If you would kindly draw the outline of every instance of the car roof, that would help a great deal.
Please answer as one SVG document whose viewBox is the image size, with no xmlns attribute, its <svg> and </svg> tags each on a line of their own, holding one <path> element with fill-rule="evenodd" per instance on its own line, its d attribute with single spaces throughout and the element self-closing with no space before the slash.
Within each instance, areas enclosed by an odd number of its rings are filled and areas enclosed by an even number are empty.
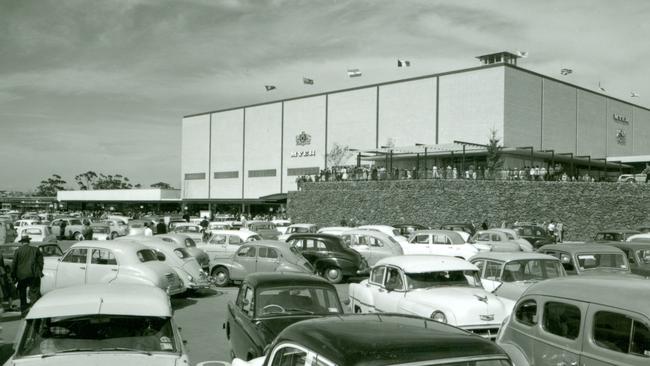
<svg viewBox="0 0 650 366">
<path fill-rule="evenodd" d="M 288 226 L 291 227 L 301 227 L 308 228 L 317 226 L 316 224 L 304 223 L 298 223 L 296 224 L 292 224 Z"/>
<path fill-rule="evenodd" d="M 172 311 L 168 296 L 164 291 L 154 286 L 130 284 L 92 284 L 94 285 L 75 286 L 56 289 L 46 294 L 35 303 L 27 315 L 27 319 L 100 314 L 172 317 Z"/>
<path fill-rule="evenodd" d="M 623 252 L 619 249 L 609 245 L 599 244 L 572 244 L 551 244 L 545 245 L 539 248 L 538 251 L 546 250 L 555 250 L 562 251 L 573 254 L 580 253 L 591 253 L 595 252 L 604 253 L 621 253 Z"/>
<path fill-rule="evenodd" d="M 402 255 L 383 258 L 376 263 L 375 266 L 384 265 L 390 265 L 398 267 L 407 273 L 418 273 L 438 271 L 457 270 L 477 270 L 478 268 L 474 265 L 462 259 L 450 256 L 432 255 Z"/>
<path fill-rule="evenodd" d="M 608 229 L 606 230 L 601 230 L 597 232 L 597 234 L 604 233 L 641 233 L 641 232 L 637 230 L 627 229 Z"/>
<path fill-rule="evenodd" d="M 293 239 L 300 238 L 315 238 L 330 239 L 338 242 L 339 241 L 341 240 L 340 236 L 332 234 L 326 233 L 292 233 L 289 238 Z"/>
<path fill-rule="evenodd" d="M 349 314 L 307 320 L 294 323 L 279 334 L 276 343 L 288 341 L 303 345 L 338 365 L 353 365 L 378 366 L 461 357 L 486 355 L 501 356 L 506 354 L 495 343 L 452 326 L 424 318 L 394 314 L 369 314 L 359 315 Z M 399 359 L 394 358 L 396 354 L 402 355 Z"/>
<path fill-rule="evenodd" d="M 595 303 L 633 311 L 650 317 L 650 309 L 648 305 L 650 301 L 650 281 L 641 277 L 623 276 L 604 276 L 571 276 L 541 281 L 528 288 L 522 296 L 533 295 L 539 295 L 566 298 L 576 301 Z"/>
<path fill-rule="evenodd" d="M 650 249 L 650 242 L 643 241 L 637 242 L 639 241 L 629 241 L 623 242 L 617 241 L 614 241 L 610 242 L 604 242 L 600 244 L 615 246 L 616 247 L 620 247 L 634 249 Z"/>
<path fill-rule="evenodd" d="M 383 232 L 369 229 L 349 229 L 351 230 L 347 230 L 340 235 L 344 235 L 352 234 L 363 235 L 369 235 L 378 237 L 386 240 L 390 240 L 390 236 L 387 234 Z"/>
<path fill-rule="evenodd" d="M 113 249 L 126 250 L 130 252 L 136 250 L 145 249 L 149 249 L 137 240 L 135 240 L 131 237 L 122 237 L 115 240 L 106 240 L 108 241 L 100 240 L 87 240 L 78 242 L 69 247 L 71 248 L 82 247 L 94 247 L 106 249 Z"/>
<path fill-rule="evenodd" d="M 457 232 L 453 230 L 437 229 L 427 229 L 425 230 L 418 230 L 412 233 L 411 235 L 424 234 L 440 234 L 455 235 L 459 234 Z"/>
<path fill-rule="evenodd" d="M 481 252 L 473 256 L 468 260 L 470 261 L 478 259 L 485 259 L 503 261 L 507 262 L 515 260 L 536 259 L 554 260 L 559 261 L 559 259 L 551 255 L 534 252 Z"/>
<path fill-rule="evenodd" d="M 310 274 L 286 272 L 258 272 L 250 274 L 245 277 L 244 282 L 249 284 L 253 287 L 279 287 L 302 286 L 313 286 L 317 285 L 321 287 L 325 286 L 330 288 L 335 289 L 333 285 L 322 277 Z"/>
<path fill-rule="evenodd" d="M 248 237 L 256 235 L 259 235 L 252 231 L 238 230 L 232 229 L 234 230 L 212 230 L 210 231 L 211 235 L 219 234 L 228 235 L 236 235 L 242 237 Z"/>
</svg>

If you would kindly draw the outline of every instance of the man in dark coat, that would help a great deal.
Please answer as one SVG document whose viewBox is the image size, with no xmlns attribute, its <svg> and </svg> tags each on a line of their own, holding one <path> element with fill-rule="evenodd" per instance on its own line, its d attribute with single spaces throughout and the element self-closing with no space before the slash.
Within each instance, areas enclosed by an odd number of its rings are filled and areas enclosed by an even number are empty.
<svg viewBox="0 0 650 366">
<path fill-rule="evenodd" d="M 12 273 L 14 281 L 17 281 L 17 287 L 19 294 L 21 311 L 23 316 L 25 316 L 30 306 L 37 301 L 40 296 L 40 285 L 43 267 L 43 258 L 42 254 L 38 248 L 29 245 L 31 238 L 25 235 L 21 237 L 22 246 L 16 250 L 12 266 Z M 30 303 L 27 302 L 27 290 L 29 287 L 29 295 Z"/>
<path fill-rule="evenodd" d="M 167 226 L 162 218 L 156 225 L 156 234 L 166 234 L 167 230 Z"/>
</svg>

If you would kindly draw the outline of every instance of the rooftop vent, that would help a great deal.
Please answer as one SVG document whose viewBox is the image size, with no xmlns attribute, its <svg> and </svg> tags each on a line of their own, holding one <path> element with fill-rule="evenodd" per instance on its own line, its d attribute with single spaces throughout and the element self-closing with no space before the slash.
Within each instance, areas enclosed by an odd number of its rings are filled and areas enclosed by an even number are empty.
<svg viewBox="0 0 650 366">
<path fill-rule="evenodd" d="M 513 65 L 517 65 L 517 60 L 520 56 L 512 53 L 503 51 L 501 52 L 485 55 L 475 57 L 481 61 L 481 63 L 485 65 L 501 63 L 505 63 Z"/>
</svg>

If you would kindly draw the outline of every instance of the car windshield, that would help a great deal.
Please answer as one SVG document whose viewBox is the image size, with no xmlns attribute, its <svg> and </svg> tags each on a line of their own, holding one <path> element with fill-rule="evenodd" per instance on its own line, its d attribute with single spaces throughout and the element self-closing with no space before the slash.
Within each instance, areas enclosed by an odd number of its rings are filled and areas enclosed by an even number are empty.
<svg viewBox="0 0 650 366">
<path fill-rule="evenodd" d="M 474 270 L 454 270 L 450 271 L 441 271 L 417 273 L 406 273 L 408 289 L 414 289 L 436 287 L 446 286 L 465 287 L 474 287 L 478 288 L 482 287 L 478 271 Z"/>
<path fill-rule="evenodd" d="M 527 260 L 518 260 L 509 262 L 505 265 L 502 277 L 502 281 L 506 282 L 527 281 L 536 281 L 551 278 L 562 277 L 563 273 L 560 262 L 555 260 L 532 259 Z"/>
<path fill-rule="evenodd" d="M 316 288 L 284 287 L 280 288 L 263 289 L 259 292 L 256 299 L 255 312 L 257 316 L 266 317 L 283 316 L 289 314 L 319 314 L 323 315 L 332 314 L 342 314 L 343 310 L 335 290 L 324 288 Z"/>
<path fill-rule="evenodd" d="M 158 261 L 158 259 L 156 254 L 153 250 L 149 249 L 144 249 L 137 252 L 137 256 L 140 261 L 141 262 Z"/>
<path fill-rule="evenodd" d="M 582 270 L 606 269 L 629 270 L 623 253 L 595 253 L 593 254 L 577 254 L 578 267 Z"/>
<path fill-rule="evenodd" d="M 82 352 L 105 352 L 130 350 L 136 352 L 178 352 L 179 348 L 176 342 L 172 329 L 171 318 L 148 316 L 102 315 L 78 316 L 31 319 L 27 320 L 24 333 L 16 353 L 17 357 L 39 355 L 47 356 L 59 353 Z"/>
</svg>

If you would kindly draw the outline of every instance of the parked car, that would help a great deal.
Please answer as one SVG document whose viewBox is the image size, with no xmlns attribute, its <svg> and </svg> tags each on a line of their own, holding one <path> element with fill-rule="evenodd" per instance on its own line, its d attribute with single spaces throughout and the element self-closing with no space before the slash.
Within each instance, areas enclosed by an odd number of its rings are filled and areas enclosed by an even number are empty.
<svg viewBox="0 0 650 366">
<path fill-rule="evenodd" d="M 104 223 L 110 225 L 110 236 L 112 240 L 119 236 L 126 236 L 129 230 L 127 222 L 116 218 L 106 219 L 100 220 L 100 223 Z"/>
<path fill-rule="evenodd" d="M 173 226 L 175 227 L 168 232 L 171 233 L 175 233 L 188 235 L 190 237 L 196 242 L 203 242 L 204 232 L 203 227 L 197 224 L 185 223 L 180 223 Z"/>
<path fill-rule="evenodd" d="M 211 269 L 210 273 L 215 285 L 221 287 L 229 285 L 233 281 L 242 281 L 249 274 L 259 272 L 292 272 L 313 274 L 314 270 L 313 266 L 294 248 L 288 246 L 284 243 L 275 241 L 263 240 L 243 244 L 231 258 L 223 258 L 211 261 Z"/>
<path fill-rule="evenodd" d="M 280 233 L 276 228 L 274 224 L 270 222 L 266 221 L 250 221 L 245 223 L 245 229 L 252 231 L 256 233 L 266 240 L 278 240 Z"/>
<path fill-rule="evenodd" d="M 647 243 L 650 243 L 650 233 L 639 233 L 641 234 L 636 234 L 628 237 L 626 240 L 628 242 Z"/>
<path fill-rule="evenodd" d="M 347 277 L 360 276 L 367 275 L 369 268 L 367 262 L 360 253 L 347 247 L 340 237 L 328 234 L 309 233 L 311 234 L 294 234 L 287 239 L 287 243 L 309 261 L 317 273 L 333 283 L 341 283 Z"/>
<path fill-rule="evenodd" d="M 440 226 L 440 230 L 460 231 L 464 232 L 468 234 L 467 236 L 469 237 L 473 235 L 476 231 L 476 227 L 471 223 L 447 223 Z"/>
<path fill-rule="evenodd" d="M 122 222 L 126 224 L 130 221 L 130 217 L 128 216 L 116 213 L 112 214 L 110 214 L 106 216 L 106 219 L 109 220 L 115 220 L 119 222 Z"/>
<path fill-rule="evenodd" d="M 414 232 L 409 238 L 407 244 L 402 244 L 404 254 L 427 254 L 451 256 L 466 259 L 478 253 L 479 249 L 473 245 L 465 242 L 458 232 L 447 230 L 423 230 Z"/>
<path fill-rule="evenodd" d="M 478 267 L 483 287 L 494 294 L 514 301 L 518 300 L 522 293 L 533 284 L 547 279 L 567 276 L 558 258 L 549 255 L 531 252 L 481 252 L 468 260 Z"/>
<path fill-rule="evenodd" d="M 266 348 L 283 329 L 290 325 L 300 321 L 331 315 L 340 315 L 344 312 L 335 287 L 327 281 L 315 275 L 292 273 L 255 273 L 246 276 L 239 289 L 237 300 L 228 304 L 228 313 L 225 325 L 226 335 L 230 343 L 231 349 L 236 358 L 247 360 L 263 356 Z"/>
<path fill-rule="evenodd" d="M 349 285 L 350 308 L 356 313 L 399 313 L 415 315 L 450 324 L 488 338 L 494 338 L 503 320 L 510 312 L 514 303 L 506 299 L 502 299 L 483 289 L 478 268 L 465 260 L 444 256 L 420 255 L 422 256 L 399 256 L 382 259 L 373 267 L 369 278 L 358 284 L 354 283 Z"/>
<path fill-rule="evenodd" d="M 407 238 L 401 235 L 399 230 L 391 226 L 385 225 L 363 225 L 358 227 L 358 229 L 362 229 L 379 231 L 387 235 L 391 236 L 397 241 L 401 243 L 407 243 Z"/>
<path fill-rule="evenodd" d="M 289 220 L 275 219 L 277 220 L 271 220 L 272 223 L 276 226 L 276 230 L 277 230 L 282 234 L 286 234 L 286 232 L 287 228 L 291 225 L 291 221 Z"/>
<path fill-rule="evenodd" d="M 650 352 L 650 282 L 646 280 L 609 276 L 569 277 L 539 282 L 528 288 L 517 303 L 512 315 L 504 324 L 496 341 L 508 354 L 516 366 L 543 365 L 636 366 L 647 365 Z"/>
<path fill-rule="evenodd" d="M 187 250 L 184 244 L 179 244 L 173 241 L 166 241 L 156 235 L 156 236 L 125 237 L 126 239 L 117 238 L 116 241 L 124 240 L 135 241 L 145 245 L 155 251 L 158 258 L 171 267 L 182 281 L 185 291 L 190 291 L 208 288 L 210 285 L 207 273 L 203 271 L 197 261 Z"/>
<path fill-rule="evenodd" d="M 266 357 L 252 360 L 248 362 L 237 359 L 233 361 L 233 366 L 289 366 L 308 365 L 305 360 L 313 360 L 309 365 L 316 366 L 348 366 L 427 365 L 480 366 L 512 366 L 505 352 L 492 342 L 473 335 L 454 327 L 418 317 L 395 314 L 367 315 L 349 314 L 343 316 L 318 318 L 295 323 L 283 330 L 269 348 Z M 209 361 L 196 366 L 209 366 Z"/>
<path fill-rule="evenodd" d="M 620 182 L 625 182 L 642 183 L 646 183 L 647 178 L 647 174 L 643 173 L 638 173 L 640 174 L 623 174 L 618 177 L 617 181 Z"/>
<path fill-rule="evenodd" d="M 173 230 L 173 229 L 176 225 L 184 223 L 188 223 L 185 219 L 179 218 L 170 218 L 169 222 L 168 223 L 168 232 Z"/>
<path fill-rule="evenodd" d="M 184 291 L 183 284 L 172 268 L 161 261 L 153 250 L 137 242 L 130 240 L 116 240 L 112 241 L 83 241 L 72 245 L 61 258 L 51 257 L 44 258 L 44 276 L 41 280 L 41 293 L 44 294 L 56 288 L 102 283 L 130 283 L 151 285 L 161 288 L 171 295 L 177 294 Z"/>
<path fill-rule="evenodd" d="M 399 231 L 400 235 L 401 235 L 406 238 L 407 238 L 414 232 L 420 230 L 427 230 L 431 228 L 422 225 L 416 224 L 396 224 L 391 226 L 393 227 Z"/>
<path fill-rule="evenodd" d="M 54 290 L 41 298 L 32 306 L 24 321 L 20 325 L 15 352 L 6 364 L 13 365 L 50 364 L 55 365 L 106 365 L 110 364 L 133 365 L 189 365 L 189 360 L 178 328 L 173 319 L 171 305 L 165 292 L 152 286 L 129 284 L 95 284 L 95 285 L 71 287 Z"/>
<path fill-rule="evenodd" d="M 29 245 L 32 246 L 37 247 L 44 257 L 59 257 L 63 255 L 63 252 L 57 243 L 39 242 L 30 242 Z M 4 266 L 12 266 L 13 260 L 16 250 L 24 244 L 20 243 L 9 243 L 0 245 L 0 253 L 4 259 Z"/>
<path fill-rule="evenodd" d="M 1 220 L 0 218 L 0 226 L 1 224 L 4 228 L 5 234 L 5 241 L 6 243 L 10 243 L 14 241 L 16 237 L 16 231 L 14 227 L 12 222 L 8 220 Z M 1 241 L 0 244 L 4 244 Z"/>
<path fill-rule="evenodd" d="M 636 230 L 620 229 L 612 229 L 610 230 L 604 230 L 597 232 L 592 241 L 595 242 L 603 242 L 616 241 L 623 242 L 633 235 L 640 234 L 641 232 Z"/>
<path fill-rule="evenodd" d="M 150 220 L 139 219 L 129 220 L 128 227 L 128 236 L 140 236 L 144 235 L 145 222 L 152 229 L 152 233 L 154 233 L 154 226 L 155 228 L 154 222 Z"/>
<path fill-rule="evenodd" d="M 57 218 L 50 223 L 49 226 L 53 234 L 58 237 L 62 237 L 65 239 L 73 239 L 77 241 L 82 240 L 83 224 L 80 218 L 70 217 L 60 217 L 62 218 Z M 62 234 L 60 228 L 62 220 L 66 222 L 65 233 Z"/>
<path fill-rule="evenodd" d="M 522 238 L 528 241 L 533 247 L 536 250 L 544 245 L 551 244 L 555 244 L 555 237 L 549 234 L 547 230 L 543 226 L 535 225 L 524 225 L 520 224 L 517 226 L 513 226 L 513 228 L 518 234 Z"/>
<path fill-rule="evenodd" d="M 112 240 L 111 233 L 111 228 L 108 224 L 102 223 L 92 223 L 90 226 L 93 232 L 92 238 L 84 238 L 84 240 Z"/>
<path fill-rule="evenodd" d="M 479 248 L 483 251 L 502 252 L 518 252 L 522 250 L 519 243 L 510 240 L 505 232 L 494 230 L 478 230 L 467 242 Z"/>
<path fill-rule="evenodd" d="M 559 259 L 568 275 L 603 274 L 631 274 L 631 270 L 625 254 L 622 250 L 609 245 L 599 244 L 554 244 L 541 247 L 538 252 L 554 256 Z"/>
<path fill-rule="evenodd" d="M 17 229 L 25 226 L 29 226 L 36 225 L 40 224 L 40 218 L 38 219 L 22 219 L 16 220 L 13 224 L 13 226 Z"/>
<path fill-rule="evenodd" d="M 214 230 L 208 242 L 199 242 L 197 247 L 206 253 L 209 259 L 211 268 L 214 267 L 213 262 L 223 259 L 230 259 L 242 244 L 262 240 L 262 238 L 256 233 L 249 231 L 232 230 L 220 231 Z"/>
<path fill-rule="evenodd" d="M 198 248 L 196 243 L 193 239 L 188 236 L 184 234 L 179 234 L 174 233 L 170 234 L 159 234 L 155 236 L 167 242 L 172 242 L 180 246 L 184 246 L 187 250 L 197 261 L 203 270 L 207 273 L 209 273 L 210 264 L 209 257 L 202 249 Z"/>
<path fill-rule="evenodd" d="M 627 257 L 630 265 L 631 272 L 634 274 L 646 277 L 650 277 L 650 242 L 639 242 L 630 241 L 626 242 L 616 242 L 602 243 L 613 246 L 623 251 Z"/>
<path fill-rule="evenodd" d="M 521 251 L 530 252 L 534 251 L 532 244 L 525 239 L 520 237 L 517 231 L 513 229 L 507 228 L 493 228 L 492 231 L 497 231 L 505 233 L 508 239 L 509 240 L 519 244 Z"/>
<path fill-rule="evenodd" d="M 284 233 L 278 236 L 278 240 L 282 241 L 286 241 L 286 240 L 291 234 L 302 233 L 316 233 L 318 230 L 318 225 L 312 224 L 306 224 L 293 224 L 287 227 L 286 228 Z"/>
<path fill-rule="evenodd" d="M 344 233 L 340 236 L 346 245 L 360 253 L 365 259 L 369 266 L 373 266 L 378 261 L 382 258 L 404 254 L 402 247 L 393 237 L 378 231 L 359 229 L 352 229 Z"/>
<path fill-rule="evenodd" d="M 208 226 L 207 230 L 210 232 L 218 230 L 231 230 L 233 229 L 231 225 L 225 222 L 217 221 L 213 221 L 208 224 Z"/>
<path fill-rule="evenodd" d="M 351 227 L 343 226 L 333 226 L 331 227 L 321 227 L 317 232 L 317 233 L 322 234 L 328 234 L 335 235 L 339 236 L 343 234 L 343 233 L 352 229 Z"/>
<path fill-rule="evenodd" d="M 30 237 L 31 241 L 38 242 L 56 243 L 57 239 L 55 235 L 51 232 L 50 227 L 43 225 L 31 225 L 27 226 L 17 227 L 17 234 L 13 242 L 19 242 L 22 236 L 26 235 Z"/>
</svg>

